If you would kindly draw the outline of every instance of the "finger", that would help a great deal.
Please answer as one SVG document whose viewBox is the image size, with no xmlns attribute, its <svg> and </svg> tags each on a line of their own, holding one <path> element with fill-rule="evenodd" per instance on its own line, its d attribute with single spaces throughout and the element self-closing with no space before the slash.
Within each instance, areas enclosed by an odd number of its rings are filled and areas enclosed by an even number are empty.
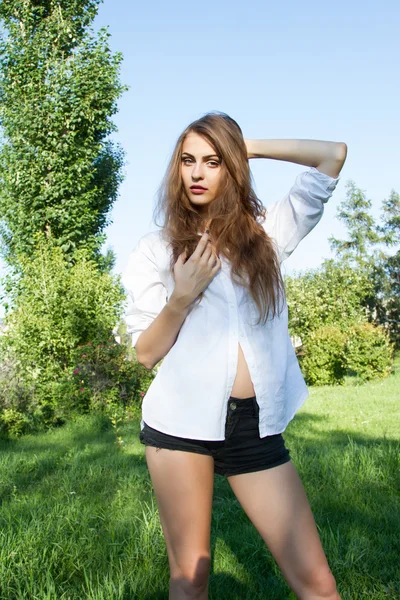
<svg viewBox="0 0 400 600">
<path fill-rule="evenodd" d="M 205 231 L 200 239 L 196 248 L 192 255 L 195 258 L 200 258 L 208 245 L 209 237 L 209 233 L 208 235 Z"/>
<path fill-rule="evenodd" d="M 179 255 L 178 260 L 182 262 L 184 261 L 187 256 L 187 248 L 185 248 L 183 252 Z"/>
<path fill-rule="evenodd" d="M 221 262 L 219 258 L 217 256 L 216 263 L 212 268 L 212 272 L 216 272 L 220 270 L 221 268 Z"/>
</svg>

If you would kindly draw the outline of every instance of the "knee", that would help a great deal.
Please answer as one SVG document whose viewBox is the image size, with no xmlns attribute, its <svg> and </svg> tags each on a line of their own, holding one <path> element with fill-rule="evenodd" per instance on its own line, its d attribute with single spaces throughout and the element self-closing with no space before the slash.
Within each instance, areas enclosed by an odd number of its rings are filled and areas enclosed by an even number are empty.
<svg viewBox="0 0 400 600">
<path fill-rule="evenodd" d="M 202 555 L 185 561 L 174 569 L 171 573 L 171 586 L 172 588 L 181 590 L 188 598 L 195 598 L 207 588 L 209 577 L 211 561 L 210 556 L 202 554 Z"/>
<path fill-rule="evenodd" d="M 311 573 L 305 587 L 308 591 L 300 597 L 305 599 L 304 600 L 312 595 L 313 598 L 317 598 L 323 600 L 339 600 L 339 596 L 337 592 L 336 581 L 328 566 L 324 568 L 317 569 L 312 573 Z"/>
</svg>

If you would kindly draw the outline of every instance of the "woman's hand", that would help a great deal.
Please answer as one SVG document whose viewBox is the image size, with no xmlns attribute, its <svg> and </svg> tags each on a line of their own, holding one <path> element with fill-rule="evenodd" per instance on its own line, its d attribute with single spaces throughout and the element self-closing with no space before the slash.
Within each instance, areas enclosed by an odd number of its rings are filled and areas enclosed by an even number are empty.
<svg viewBox="0 0 400 600">
<path fill-rule="evenodd" d="M 214 251 L 208 234 L 204 232 L 193 254 L 187 260 L 187 251 L 185 250 L 178 258 L 174 266 L 175 286 L 172 296 L 183 306 L 189 306 L 208 285 L 221 268 L 221 261 Z"/>
</svg>

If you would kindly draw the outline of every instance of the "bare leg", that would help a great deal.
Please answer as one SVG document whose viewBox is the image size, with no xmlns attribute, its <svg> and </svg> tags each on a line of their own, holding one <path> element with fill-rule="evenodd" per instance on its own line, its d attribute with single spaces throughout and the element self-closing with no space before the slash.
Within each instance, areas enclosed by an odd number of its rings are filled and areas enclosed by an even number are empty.
<svg viewBox="0 0 400 600">
<path fill-rule="evenodd" d="M 289 462 L 277 467 L 256 472 L 228 477 L 229 482 L 238 500 L 270 550 L 287 581 L 299 600 L 340 600 L 335 581 L 327 562 L 307 497 L 297 472 L 293 464 Z"/>
<path fill-rule="evenodd" d="M 207 600 L 210 563 L 210 534 L 212 502 L 214 479 L 214 462 L 212 457 L 190 452 L 162 449 L 146 446 L 146 458 L 156 498 L 167 549 L 170 569 L 170 577 L 169 600 Z"/>
</svg>

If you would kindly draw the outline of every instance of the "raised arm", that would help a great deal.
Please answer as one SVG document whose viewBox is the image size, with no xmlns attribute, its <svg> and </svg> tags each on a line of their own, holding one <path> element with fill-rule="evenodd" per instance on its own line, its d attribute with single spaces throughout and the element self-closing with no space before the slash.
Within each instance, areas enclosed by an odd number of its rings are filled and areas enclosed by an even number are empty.
<svg viewBox="0 0 400 600">
<path fill-rule="evenodd" d="M 277 140 L 263 139 L 245 139 L 248 154 L 248 158 L 266 158 L 291 162 L 307 166 L 314 167 L 323 173 L 328 175 L 333 178 L 337 178 L 339 175 L 347 156 L 347 145 L 342 142 L 296 139 L 292 140 L 288 139 Z"/>
<path fill-rule="evenodd" d="M 289 191 L 282 199 L 268 206 L 265 221 L 261 223 L 265 231 L 274 241 L 280 262 L 284 261 L 290 255 L 300 242 L 315 226 L 321 218 L 324 210 L 324 205 L 330 198 L 339 180 L 339 175 L 347 155 L 347 146 L 343 143 L 329 142 L 313 140 L 253 140 L 245 139 L 249 158 L 268 158 L 276 160 L 283 160 L 309 166 L 309 170 L 299 174 Z"/>
</svg>

